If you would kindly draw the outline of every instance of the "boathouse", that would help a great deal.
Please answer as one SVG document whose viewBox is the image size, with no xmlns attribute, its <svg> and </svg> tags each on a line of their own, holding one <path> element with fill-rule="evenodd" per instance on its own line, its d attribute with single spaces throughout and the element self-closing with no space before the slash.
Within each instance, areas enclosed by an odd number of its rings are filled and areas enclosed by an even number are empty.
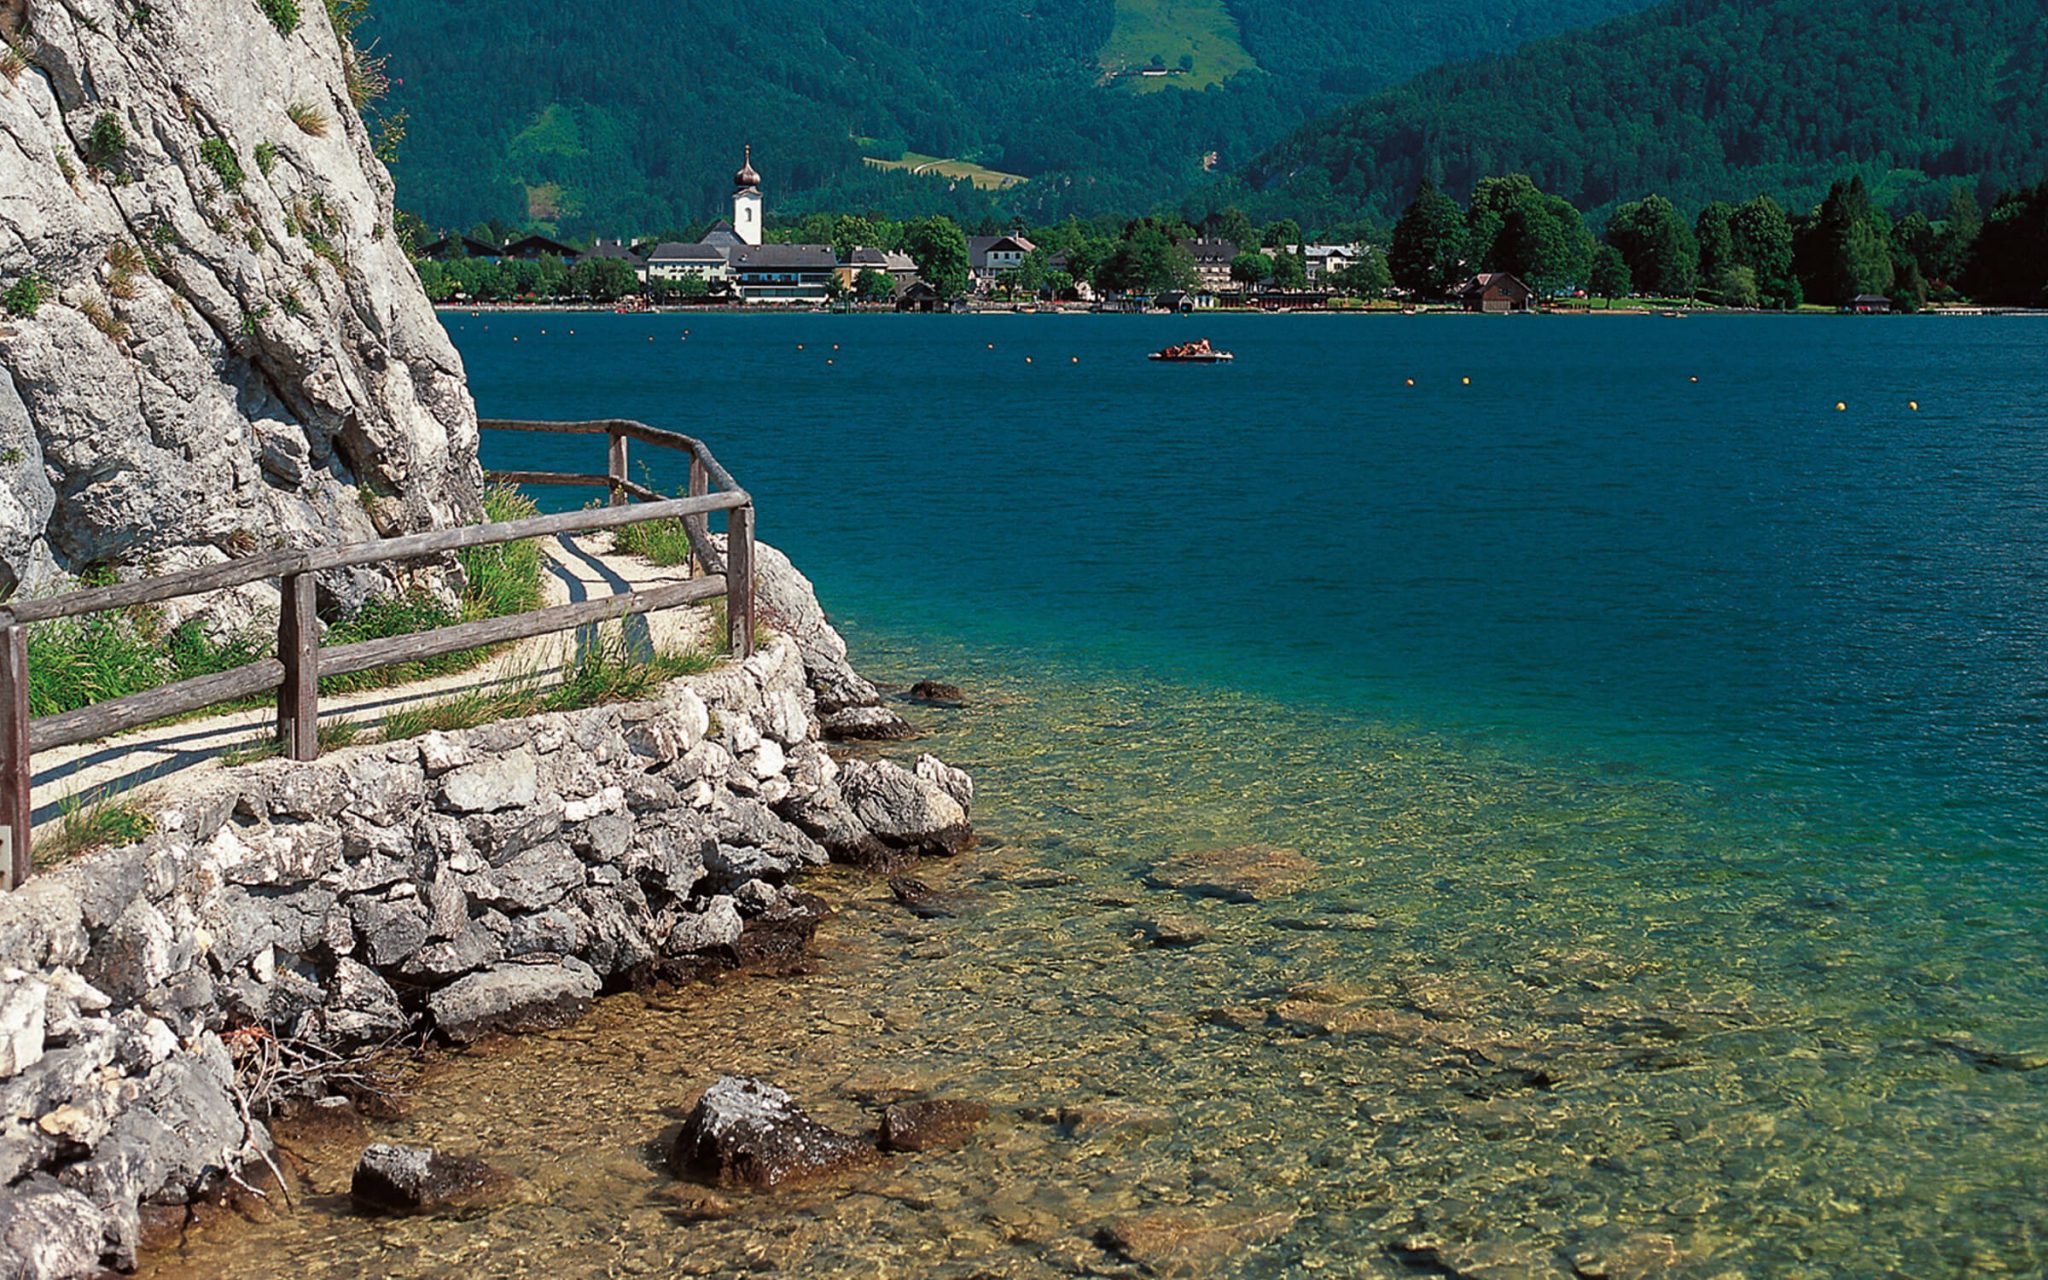
<svg viewBox="0 0 2048 1280">
<path fill-rule="evenodd" d="M 1498 314 L 1527 311 L 1534 305 L 1535 293 L 1531 288 L 1512 274 L 1502 272 L 1477 275 L 1455 295 L 1465 311 L 1477 313 Z"/>
<path fill-rule="evenodd" d="M 1858 295 L 1842 310 L 1856 314 L 1890 314 L 1893 309 L 1891 299 L 1884 295 L 1867 293 Z"/>
</svg>

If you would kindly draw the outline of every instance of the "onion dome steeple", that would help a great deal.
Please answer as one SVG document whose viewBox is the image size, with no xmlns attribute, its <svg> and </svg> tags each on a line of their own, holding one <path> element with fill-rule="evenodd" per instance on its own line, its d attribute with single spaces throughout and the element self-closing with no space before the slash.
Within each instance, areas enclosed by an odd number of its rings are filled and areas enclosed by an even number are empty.
<svg viewBox="0 0 2048 1280">
<path fill-rule="evenodd" d="M 751 163 L 751 144 L 746 144 L 743 165 L 735 174 L 734 181 L 736 188 L 743 189 L 759 186 L 760 176 Z"/>
</svg>

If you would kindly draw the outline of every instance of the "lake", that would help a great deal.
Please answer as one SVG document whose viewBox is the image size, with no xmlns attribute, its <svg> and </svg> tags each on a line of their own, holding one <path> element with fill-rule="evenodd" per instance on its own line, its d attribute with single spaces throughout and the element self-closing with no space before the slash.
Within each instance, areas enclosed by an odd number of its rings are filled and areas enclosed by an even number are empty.
<svg viewBox="0 0 2048 1280">
<path fill-rule="evenodd" d="M 486 417 L 632 417 L 701 436 L 757 499 L 759 530 L 809 574 L 871 677 L 964 685 L 967 709 L 915 711 L 930 749 L 976 773 L 981 851 L 920 874 L 966 903 L 955 919 L 913 921 L 858 876 L 827 878 L 844 905 L 811 978 L 612 1003 L 584 1029 L 440 1069 L 457 1117 L 426 1110 L 379 1132 L 502 1153 L 544 1194 L 484 1223 L 360 1224 L 336 1210 L 304 1214 L 239 1248 L 318 1247 L 330 1275 L 518 1265 L 567 1273 L 1121 1274 L 1102 1224 L 1163 1211 L 1230 1275 L 2036 1275 L 2048 1266 L 2048 976 L 2041 946 L 2048 905 L 2048 322 L 2025 318 L 540 316 L 447 316 Z M 727 1069 L 766 1074 L 849 1126 L 891 1080 L 990 1100 L 1000 1113 L 977 1144 L 843 1189 L 703 1210 L 680 1202 L 648 1153 L 684 1083 Z M 1321 868 L 1309 889 L 1252 905 L 1194 901 L 1147 884 L 1147 869 L 1180 850 L 1246 843 L 1297 849 Z M 601 471 L 596 440 L 486 435 L 487 466 Z M 1150 365 L 1146 351 L 1204 334 L 1238 358 L 1217 368 Z M 1075 1127 L 1051 1122 L 1060 1107 L 1109 1100 L 1140 1119 Z M 649 484 L 681 487 L 674 460 L 641 450 Z"/>
</svg>

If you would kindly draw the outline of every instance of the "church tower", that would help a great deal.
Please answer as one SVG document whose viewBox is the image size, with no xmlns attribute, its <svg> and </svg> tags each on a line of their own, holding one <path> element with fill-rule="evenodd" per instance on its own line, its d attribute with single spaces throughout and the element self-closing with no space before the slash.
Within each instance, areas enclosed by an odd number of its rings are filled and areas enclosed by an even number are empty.
<svg viewBox="0 0 2048 1280">
<path fill-rule="evenodd" d="M 759 246 L 763 241 L 763 198 L 759 189 L 760 177 L 751 164 L 751 144 L 746 147 L 743 165 L 737 172 L 734 179 L 736 189 L 733 198 L 733 226 L 735 235 L 748 246 Z"/>
</svg>

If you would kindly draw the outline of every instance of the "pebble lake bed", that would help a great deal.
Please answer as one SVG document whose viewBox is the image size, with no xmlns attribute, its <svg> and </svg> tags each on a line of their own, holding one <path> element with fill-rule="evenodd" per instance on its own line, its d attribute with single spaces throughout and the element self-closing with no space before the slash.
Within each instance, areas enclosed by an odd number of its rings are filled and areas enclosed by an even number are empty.
<svg viewBox="0 0 2048 1280">
<path fill-rule="evenodd" d="M 2048 851 L 2040 513 L 2048 499 L 2041 327 L 2028 320 L 1346 320 L 447 316 L 486 413 L 526 417 L 630 416 L 699 433 L 754 487 L 763 534 L 806 569 L 871 679 L 958 685 L 958 707 L 891 701 L 924 735 L 913 744 L 974 776 L 976 848 L 914 869 L 915 889 L 839 867 L 805 881 L 830 907 L 806 972 L 607 998 L 574 1025 L 431 1060 L 407 1113 L 303 1150 L 312 1165 L 299 1211 L 202 1233 L 143 1262 L 151 1276 L 532 1274 L 1649 1276 L 2030 1275 L 2048 1266 L 2042 862 Z M 902 1098 L 957 1098 L 989 1109 L 960 1145 L 894 1155 L 825 1183 L 760 1193 L 713 1188 L 668 1172 L 668 1148 L 699 1093 L 725 1074 L 770 1080 L 834 1130 L 869 1133 Z M 451 1216 L 359 1217 L 345 1201 L 353 1159 L 372 1140 L 481 1156 L 513 1181 L 491 1206 Z M 1204 333 L 1239 356 L 1228 370 L 1147 368 L 1143 351 Z M 486 437 L 487 466 L 570 463 Z"/>
</svg>

